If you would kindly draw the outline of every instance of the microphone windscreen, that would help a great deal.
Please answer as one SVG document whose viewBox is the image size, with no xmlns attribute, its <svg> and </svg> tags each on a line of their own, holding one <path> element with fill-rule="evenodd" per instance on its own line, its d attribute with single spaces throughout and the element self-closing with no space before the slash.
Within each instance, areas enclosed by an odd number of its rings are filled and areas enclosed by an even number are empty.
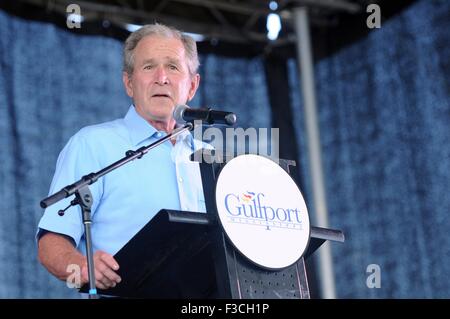
<svg viewBox="0 0 450 319">
<path fill-rule="evenodd" d="M 237 120 L 237 118 L 235 114 L 234 113 L 230 113 L 225 116 L 225 120 L 226 124 L 231 126 L 235 124 Z"/>
<path fill-rule="evenodd" d="M 173 112 L 173 117 L 177 123 L 178 124 L 182 124 L 186 122 L 183 118 L 184 111 L 189 108 L 187 105 L 180 105 L 176 106 Z"/>
</svg>

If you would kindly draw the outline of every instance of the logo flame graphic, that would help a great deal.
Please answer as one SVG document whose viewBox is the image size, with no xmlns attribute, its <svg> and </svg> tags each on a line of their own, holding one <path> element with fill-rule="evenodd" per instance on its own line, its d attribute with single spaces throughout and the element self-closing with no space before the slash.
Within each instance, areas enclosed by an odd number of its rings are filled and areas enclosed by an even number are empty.
<svg viewBox="0 0 450 319">
<path fill-rule="evenodd" d="M 250 202 L 253 198 L 255 195 L 255 193 L 253 192 L 248 191 L 246 192 L 241 194 L 241 200 L 245 202 L 246 203 Z"/>
</svg>

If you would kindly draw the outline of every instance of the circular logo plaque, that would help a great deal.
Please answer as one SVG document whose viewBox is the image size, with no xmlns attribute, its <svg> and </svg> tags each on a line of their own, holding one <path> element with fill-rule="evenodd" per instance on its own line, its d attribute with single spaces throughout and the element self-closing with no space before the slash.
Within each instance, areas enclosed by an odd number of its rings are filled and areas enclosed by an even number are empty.
<svg viewBox="0 0 450 319">
<path fill-rule="evenodd" d="M 224 230 L 234 246 L 249 259 L 258 265 L 270 269 L 280 269 L 292 265 L 302 256 L 308 246 L 310 234 L 310 225 L 307 207 L 300 190 L 289 174 L 273 161 L 264 157 L 256 155 L 241 155 L 229 161 L 223 168 L 218 178 L 216 186 L 216 204 L 219 218 Z"/>
</svg>

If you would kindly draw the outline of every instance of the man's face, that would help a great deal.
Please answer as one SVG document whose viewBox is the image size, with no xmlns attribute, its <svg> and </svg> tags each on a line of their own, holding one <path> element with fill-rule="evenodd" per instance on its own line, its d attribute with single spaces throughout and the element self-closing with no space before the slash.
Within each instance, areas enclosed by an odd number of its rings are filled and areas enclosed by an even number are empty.
<svg viewBox="0 0 450 319">
<path fill-rule="evenodd" d="M 173 111 L 176 105 L 185 104 L 193 98 L 198 87 L 200 77 L 198 74 L 191 76 L 189 72 L 184 46 L 180 40 L 173 38 L 166 38 L 152 35 L 142 38 L 134 50 L 134 67 L 133 74 L 129 76 L 125 71 L 123 75 L 123 79 L 126 89 L 128 95 L 133 99 L 136 110 L 145 120 L 167 122 L 171 120 Z"/>
</svg>

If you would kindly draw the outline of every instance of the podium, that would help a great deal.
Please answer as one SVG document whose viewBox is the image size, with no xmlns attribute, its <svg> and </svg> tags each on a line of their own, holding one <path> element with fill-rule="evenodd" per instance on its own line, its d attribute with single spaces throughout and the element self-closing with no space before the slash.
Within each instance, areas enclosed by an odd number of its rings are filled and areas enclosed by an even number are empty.
<svg viewBox="0 0 450 319">
<path fill-rule="evenodd" d="M 162 210 L 151 220 L 114 256 L 120 265 L 118 272 L 122 280 L 116 287 L 105 290 L 98 290 L 98 294 L 129 298 L 173 298 L 182 299 L 205 298 L 244 299 L 310 299 L 305 261 L 326 241 L 344 242 L 344 236 L 342 231 L 311 226 L 309 245 L 303 256 L 293 264 L 280 270 L 271 270 L 263 269 L 241 254 L 230 241 L 220 225 L 214 200 L 215 181 L 223 165 L 219 163 L 207 164 L 213 162 L 209 159 L 201 161 L 200 166 L 207 213 L 166 210 Z M 280 160 L 280 164 L 289 174 L 289 165 L 295 165 L 294 161 Z"/>
</svg>

